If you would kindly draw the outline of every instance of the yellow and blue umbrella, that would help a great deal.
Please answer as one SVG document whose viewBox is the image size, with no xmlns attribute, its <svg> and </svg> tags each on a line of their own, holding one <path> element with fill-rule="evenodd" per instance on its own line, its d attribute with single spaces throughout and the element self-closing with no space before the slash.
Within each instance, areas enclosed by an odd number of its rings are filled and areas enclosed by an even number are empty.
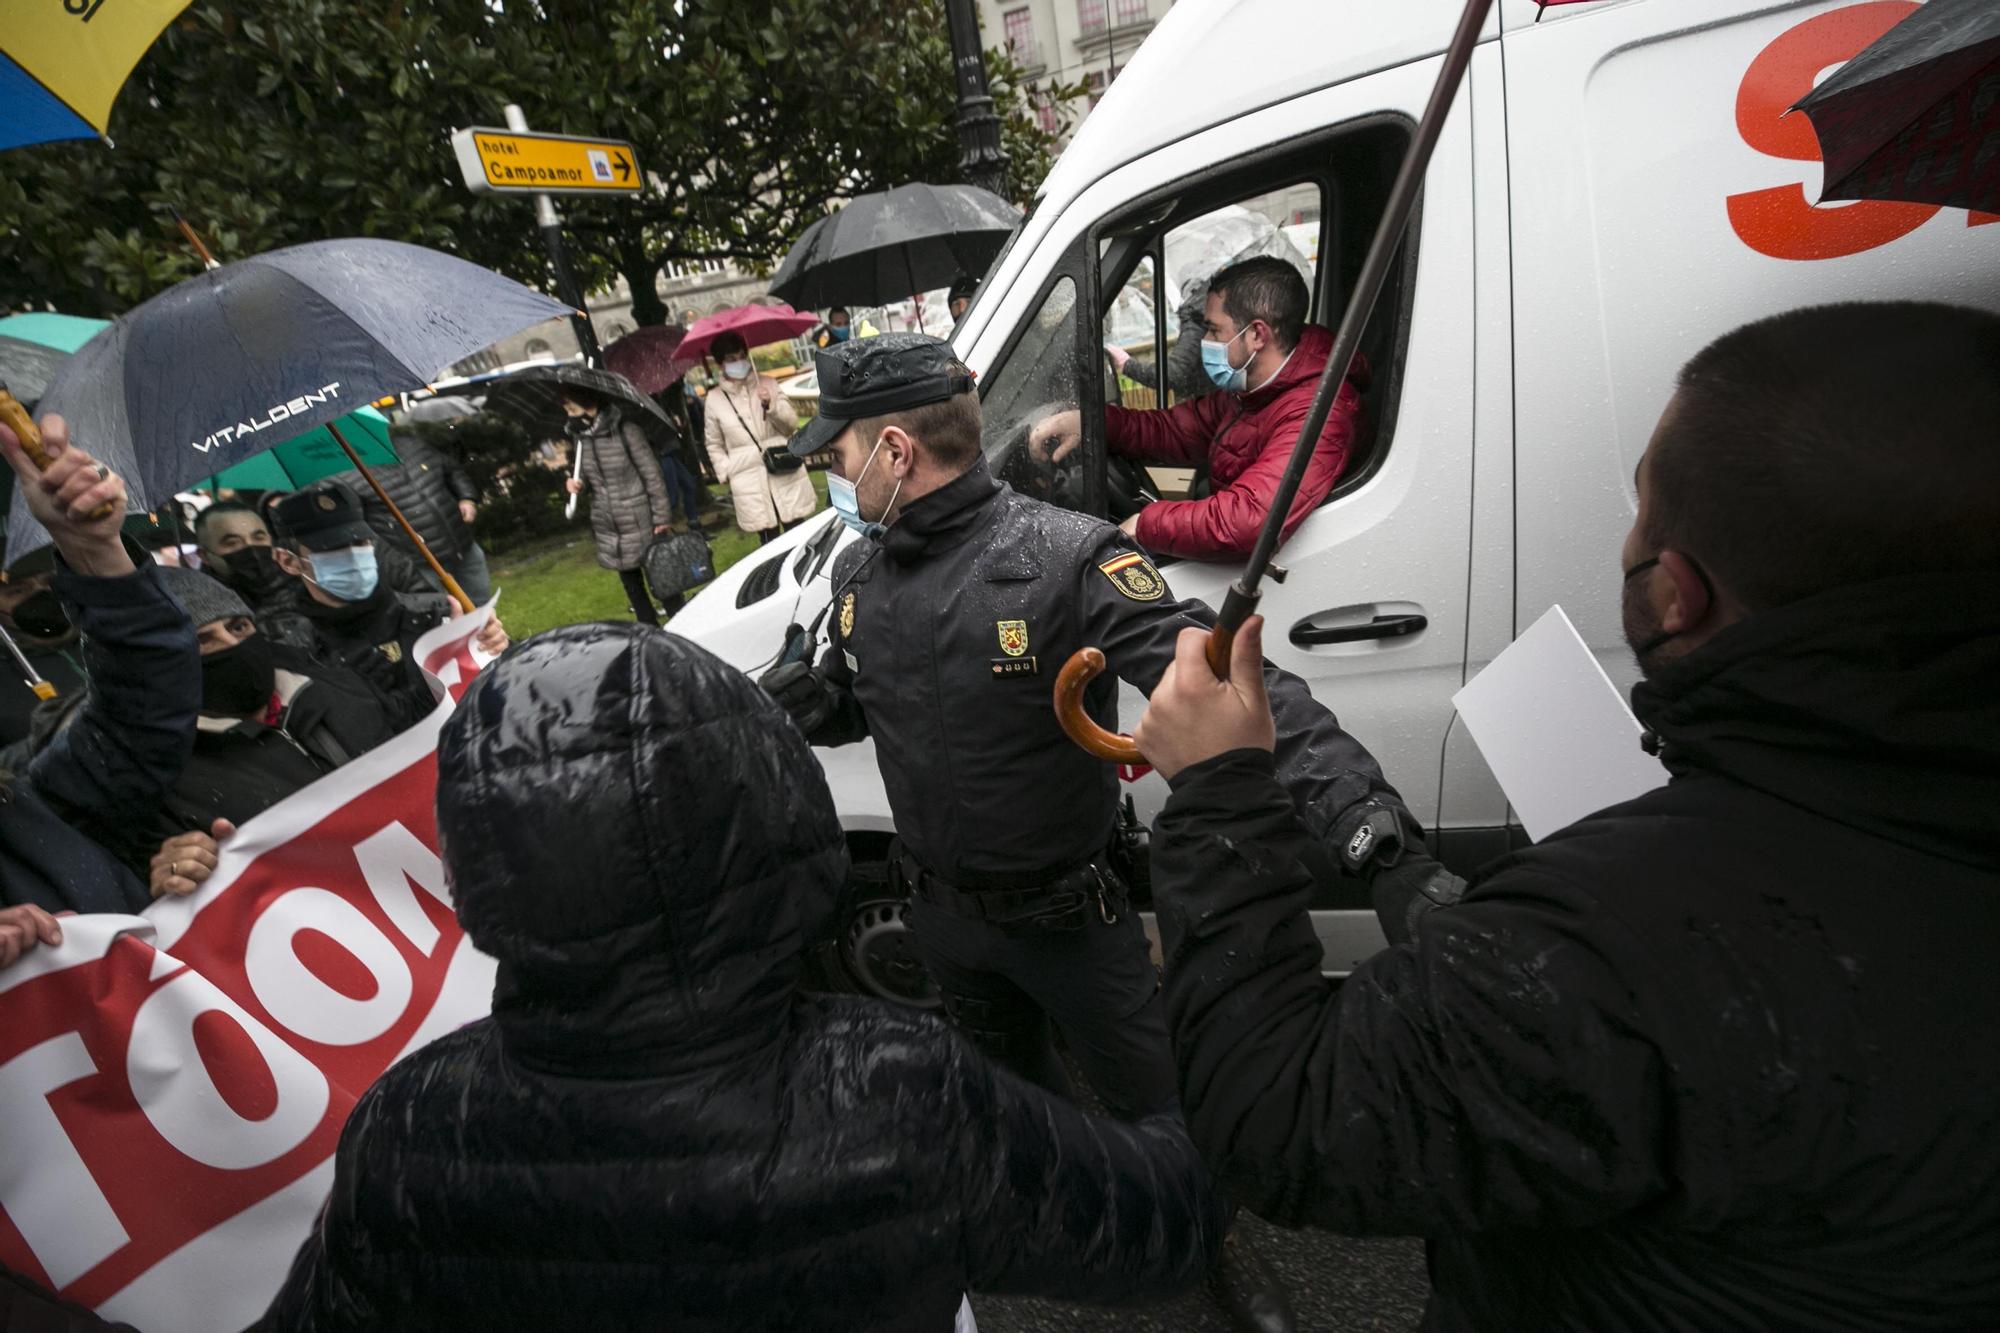
<svg viewBox="0 0 2000 1333">
<path fill-rule="evenodd" d="M 0 151 L 42 142 L 95 138 L 105 133 L 115 98 L 136 65 L 166 26 L 186 8 L 190 0 L 36 0 L 35 4 L 9 1 L 0 31 Z"/>
</svg>

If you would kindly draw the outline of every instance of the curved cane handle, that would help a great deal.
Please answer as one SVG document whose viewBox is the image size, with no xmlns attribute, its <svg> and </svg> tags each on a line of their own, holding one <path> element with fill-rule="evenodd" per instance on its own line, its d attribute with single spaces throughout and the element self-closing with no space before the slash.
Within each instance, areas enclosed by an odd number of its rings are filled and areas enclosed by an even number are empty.
<svg viewBox="0 0 2000 1333">
<path fill-rule="evenodd" d="M 1073 654 L 1059 672 L 1054 689 L 1056 717 L 1067 735 L 1081 748 L 1094 757 L 1121 764 L 1141 764 L 1145 761 L 1130 736 L 1108 731 L 1089 717 L 1083 705 L 1083 694 L 1088 684 L 1105 670 L 1107 663 L 1103 652 L 1095 647 L 1084 647 Z"/>
<path fill-rule="evenodd" d="M 1147 762 L 1129 735 L 1107 731 L 1088 716 L 1083 704 L 1083 694 L 1089 683 L 1106 669 L 1107 662 L 1100 648 L 1084 647 L 1072 655 L 1059 672 L 1053 693 L 1057 719 L 1070 739 L 1092 756 L 1115 763 L 1135 765 Z M 1206 661 L 1219 680 L 1227 680 L 1235 630 L 1219 625 L 1211 628 L 1205 651 Z"/>
</svg>

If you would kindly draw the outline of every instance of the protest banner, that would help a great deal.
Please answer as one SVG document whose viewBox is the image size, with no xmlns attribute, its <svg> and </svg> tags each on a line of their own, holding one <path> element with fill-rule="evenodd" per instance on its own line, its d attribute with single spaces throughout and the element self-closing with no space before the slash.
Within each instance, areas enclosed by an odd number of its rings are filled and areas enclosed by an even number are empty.
<svg viewBox="0 0 2000 1333">
<path fill-rule="evenodd" d="M 223 845 L 215 873 L 194 895 L 157 902 L 142 916 L 65 916 L 63 944 L 34 950 L 0 976 L 0 1264 L 146 1333 L 210 1333 L 247 1326 L 270 1302 L 325 1199 L 338 1135 L 358 1097 L 395 1059 L 489 1010 L 494 965 L 465 941 L 446 896 L 434 817 L 437 733 L 481 664 L 470 642 L 492 613 L 490 604 L 424 635 L 414 652 L 439 689 L 439 707 L 420 724 L 256 816 Z"/>
</svg>

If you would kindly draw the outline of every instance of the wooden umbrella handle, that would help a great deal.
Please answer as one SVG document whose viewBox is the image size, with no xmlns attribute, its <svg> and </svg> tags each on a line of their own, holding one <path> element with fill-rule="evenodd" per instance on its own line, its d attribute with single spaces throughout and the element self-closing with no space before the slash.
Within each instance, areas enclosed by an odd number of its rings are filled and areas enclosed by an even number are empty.
<svg viewBox="0 0 2000 1333">
<path fill-rule="evenodd" d="M 0 385 L 0 424 L 5 424 L 13 431 L 29 458 L 39 470 L 46 471 L 52 461 L 47 452 L 40 432 L 25 408 L 4 385 Z M 101 519 L 111 514 L 116 506 L 108 502 L 94 509 L 88 516 L 92 520 Z"/>
<path fill-rule="evenodd" d="M 1059 672 L 1054 689 L 1054 702 L 1057 719 L 1070 739 L 1092 756 L 1115 763 L 1135 765 L 1147 762 L 1129 735 L 1107 731 L 1088 716 L 1083 703 L 1083 694 L 1088 685 L 1107 668 L 1106 656 L 1097 647 L 1085 647 L 1074 653 Z M 1236 629 L 1219 623 L 1210 629 L 1205 651 L 1206 662 L 1218 680 L 1227 680 Z"/>
</svg>

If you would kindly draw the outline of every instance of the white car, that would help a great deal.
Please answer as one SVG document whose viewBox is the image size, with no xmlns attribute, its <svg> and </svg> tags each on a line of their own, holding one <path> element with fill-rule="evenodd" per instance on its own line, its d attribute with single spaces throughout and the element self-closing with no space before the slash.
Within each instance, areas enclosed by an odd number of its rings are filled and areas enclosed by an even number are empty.
<svg viewBox="0 0 2000 1333">
<path fill-rule="evenodd" d="M 1560 603 L 1617 682 L 1634 676 L 1618 618 L 1617 553 L 1634 514 L 1633 470 L 1683 361 L 1720 333 L 1769 312 L 1848 298 L 1931 298 L 2000 308 L 2000 224 L 1959 210 L 1871 202 L 1814 208 L 1821 173 L 1810 125 L 1784 110 L 1906 12 L 1904 6 L 1839 0 L 1609 0 L 1540 12 L 1534 0 L 1501 0 L 1446 124 L 1400 259 L 1363 342 L 1373 369 L 1363 446 L 1335 491 L 1280 552 L 1291 576 L 1264 594 L 1271 659 L 1300 676 L 1379 759 L 1448 864 L 1467 872 L 1522 837 L 1500 790 L 1454 715 L 1450 696 L 1553 603 Z M 1175 231 L 1237 206 L 1271 217 L 1316 217 L 1314 319 L 1334 325 L 1459 11 L 1458 0 L 1182 0 L 1168 12 L 1063 153 L 954 336 L 959 353 L 979 373 L 990 462 L 1003 478 L 1032 421 L 1059 404 L 1080 403 L 1089 430 L 1070 503 L 1116 518 L 1137 477 L 1106 460 L 1098 413 L 1107 391 L 1103 319 L 1127 289 L 1174 290 Z M 730 570 L 672 625 L 752 672 L 775 658 L 788 624 L 808 624 L 826 602 L 832 549 L 847 537 L 828 516 Z M 861 989 L 918 1000 L 926 990 L 880 868 L 892 823 L 869 744 L 819 751 L 857 855 L 857 912 L 832 964 Z M 1343 973 L 1382 944 L 1360 884 L 1327 883 L 1314 911 L 1330 973 Z M 1218 603 L 1237 566 L 1173 561 L 1164 569 L 1176 592 Z M 1129 775 L 1138 818 L 1150 821 L 1166 791 L 1157 777 Z M 1128 688 L 1121 711 L 1129 726 L 1144 702 Z"/>
</svg>

